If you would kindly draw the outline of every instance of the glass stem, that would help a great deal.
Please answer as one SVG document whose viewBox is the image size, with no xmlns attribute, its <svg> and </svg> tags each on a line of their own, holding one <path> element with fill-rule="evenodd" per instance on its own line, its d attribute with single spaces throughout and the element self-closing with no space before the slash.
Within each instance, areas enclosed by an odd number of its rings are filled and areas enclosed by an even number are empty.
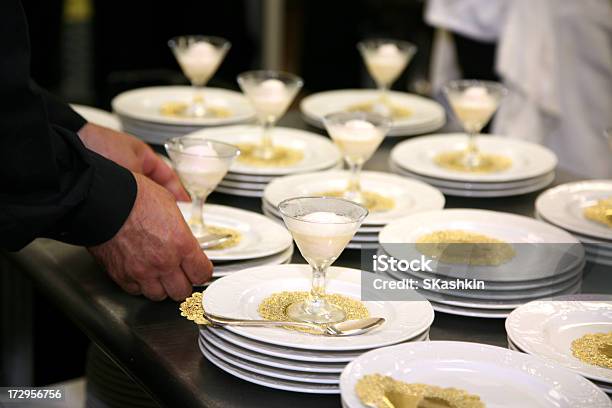
<svg viewBox="0 0 612 408">
<path fill-rule="evenodd" d="M 390 106 L 389 95 L 389 85 L 387 84 L 379 84 L 378 86 L 380 94 L 379 98 L 381 103 L 385 106 Z"/>
<path fill-rule="evenodd" d="M 360 180 L 360 175 L 363 164 L 362 162 L 347 161 L 348 166 L 350 174 L 347 189 L 347 198 L 355 202 L 360 203 L 363 201 Z"/>
<path fill-rule="evenodd" d="M 262 124 L 262 130 L 261 143 L 255 151 L 256 155 L 265 160 L 271 160 L 274 156 L 274 151 L 272 137 L 272 129 L 274 125 L 274 121 L 266 120 Z"/>
<path fill-rule="evenodd" d="M 203 92 L 204 87 L 200 85 L 192 85 L 194 89 L 193 106 L 193 112 L 194 116 L 199 117 L 204 117 L 207 113 Z"/>
<path fill-rule="evenodd" d="M 476 139 L 478 132 L 470 131 L 468 134 L 468 144 L 465 152 L 466 156 L 466 162 L 468 166 L 473 167 L 478 167 L 480 160 L 480 153 L 479 148 L 477 144 Z"/>
<path fill-rule="evenodd" d="M 189 224 L 193 232 L 196 237 L 205 235 L 207 229 L 203 219 L 203 206 L 206 199 L 206 195 L 194 195 L 192 198 L 192 207 L 190 219 Z"/>
<path fill-rule="evenodd" d="M 326 272 L 327 266 L 317 267 L 312 265 L 312 285 L 310 293 L 310 307 L 314 309 L 318 309 L 323 305 L 324 301 L 325 292 L 326 286 Z"/>
</svg>

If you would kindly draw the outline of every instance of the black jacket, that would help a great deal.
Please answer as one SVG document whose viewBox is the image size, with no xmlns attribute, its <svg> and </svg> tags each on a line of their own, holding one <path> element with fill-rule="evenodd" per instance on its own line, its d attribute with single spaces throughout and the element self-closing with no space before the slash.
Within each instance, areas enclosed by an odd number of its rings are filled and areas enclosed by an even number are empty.
<svg viewBox="0 0 612 408">
<path fill-rule="evenodd" d="M 38 237 L 47 237 L 74 244 L 89 246 L 105 242 L 115 235 L 131 211 L 136 195 L 137 188 L 133 175 L 126 169 L 87 149 L 75 133 L 87 122 L 67 105 L 36 86 L 30 79 L 30 51 L 26 18 L 19 0 L 1 0 L 0 5 L 0 247 L 11 250 L 19 249 Z"/>
</svg>

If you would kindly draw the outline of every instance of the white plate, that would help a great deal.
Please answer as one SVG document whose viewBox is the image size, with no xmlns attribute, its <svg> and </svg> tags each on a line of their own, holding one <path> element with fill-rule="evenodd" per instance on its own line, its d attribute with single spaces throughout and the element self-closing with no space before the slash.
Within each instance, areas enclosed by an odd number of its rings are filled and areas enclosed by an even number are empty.
<svg viewBox="0 0 612 408">
<path fill-rule="evenodd" d="M 612 241 L 612 229 L 596 222 L 586 219 L 583 214 L 585 208 L 594 204 L 597 200 L 612 197 L 612 180 L 593 180 L 570 183 L 557 186 L 541 194 L 536 201 L 536 210 L 546 220 L 564 229 L 594 238 Z"/>
<path fill-rule="evenodd" d="M 567 274 L 562 275 L 563 279 L 559 282 L 549 279 L 540 283 L 540 286 L 530 289 L 506 290 L 492 290 L 487 286 L 488 282 L 484 284 L 486 289 L 480 290 L 441 290 L 436 292 L 442 295 L 450 295 L 454 297 L 483 300 L 495 300 L 534 299 L 546 297 L 552 294 L 562 290 L 568 286 L 570 282 L 577 280 L 581 274 L 585 264 L 583 263 L 577 268 Z M 393 279 L 399 280 L 410 278 L 421 281 L 425 279 L 437 278 L 444 279 L 442 276 L 428 275 L 426 273 L 412 272 L 388 271 L 385 274 Z"/>
<path fill-rule="evenodd" d="M 275 389 L 297 392 L 321 394 L 339 394 L 339 387 L 335 384 L 322 384 L 304 383 L 280 379 L 254 373 L 225 362 L 215 356 L 211 353 L 199 342 L 198 343 L 201 351 L 205 358 L 220 369 L 236 377 L 252 383 Z"/>
<path fill-rule="evenodd" d="M 276 178 L 276 176 L 267 176 L 247 175 L 236 173 L 228 172 L 224 179 L 226 180 L 238 182 L 255 183 L 263 183 L 267 184 Z"/>
<path fill-rule="evenodd" d="M 415 294 L 421 300 L 404 302 L 364 302 L 372 316 L 384 317 L 387 321 L 380 327 L 360 336 L 348 337 L 327 337 L 280 329 L 228 326 L 227 330 L 261 342 L 289 347 L 314 350 L 354 350 L 378 347 L 407 340 L 426 330 L 433 323 L 434 314 L 432 308 L 425 299 Z M 203 299 L 203 307 L 209 313 L 238 318 L 260 319 L 257 309 L 262 300 L 271 294 L 284 291 L 309 290 L 311 285 L 311 270 L 309 266 L 289 264 L 246 269 L 215 281 L 209 286 Z M 327 276 L 327 293 L 339 293 L 357 299 L 361 297 L 361 271 L 354 269 L 335 267 L 330 267 Z"/>
<path fill-rule="evenodd" d="M 236 261 L 226 262 L 214 262 L 213 278 L 222 277 L 241 270 L 252 267 L 266 265 L 275 265 L 288 263 L 291 261 L 294 250 L 294 246 L 290 245 L 287 249 L 278 254 L 266 257 L 257 258 L 253 260 Z"/>
<path fill-rule="evenodd" d="M 609 384 L 596 381 L 591 379 L 591 383 L 592 382 L 598 387 L 608 394 L 612 394 L 612 388 Z M 515 351 L 521 352 L 525 352 L 522 350 L 513 343 L 509 337 L 507 339 L 509 349 Z"/>
<path fill-rule="evenodd" d="M 413 383 L 422 383 L 445 387 L 456 387 L 479 396 L 488 408 L 513 407 L 546 408 L 612 408 L 612 402 L 603 392 L 590 382 L 576 374 L 559 366 L 548 363 L 532 356 L 498 347 L 474 343 L 433 341 L 422 343 L 409 343 L 368 352 L 349 364 L 341 376 L 341 391 L 343 401 L 350 408 L 363 408 L 354 390 L 357 381 L 365 375 L 377 373 L 390 376 L 398 380 Z"/>
<path fill-rule="evenodd" d="M 607 266 L 612 266 L 612 259 L 598 255 L 588 254 L 587 252 L 586 259 L 588 262 Z"/>
<path fill-rule="evenodd" d="M 491 311 L 498 310 L 511 310 L 533 300 L 528 298 L 521 298 L 501 300 L 473 299 L 462 297 L 421 289 L 420 293 L 429 300 L 438 304 L 454 306 L 475 309 L 482 309 Z M 555 290 L 551 290 L 548 294 L 542 297 L 549 299 L 554 296 L 564 294 L 573 294 L 579 292 L 582 284 L 582 277 L 580 276 L 570 281 L 563 284 L 560 289 Z"/>
<path fill-rule="evenodd" d="M 530 193 L 543 189 L 555 181 L 555 173 L 552 172 L 540 177 L 527 180 L 527 182 L 523 187 L 499 188 L 503 183 L 479 183 L 478 188 L 474 188 L 477 183 L 458 183 L 457 188 L 446 187 L 443 184 L 406 171 L 390 162 L 389 167 L 391 171 L 399 175 L 424 182 L 438 188 L 444 194 L 450 196 L 487 198 L 488 197 L 507 197 Z M 485 185 L 492 184 L 496 186 L 492 189 L 480 188 Z"/>
<path fill-rule="evenodd" d="M 382 212 L 370 212 L 364 221 L 363 225 L 383 225 L 402 216 L 428 210 L 436 210 L 444 207 L 445 200 L 443 195 L 436 189 L 424 183 L 381 172 L 365 171 L 361 173 L 361 184 L 364 191 L 374 192 L 393 199 L 396 207 L 388 211 Z M 335 171 L 318 172 L 277 178 L 268 185 L 264 192 L 264 199 L 275 208 L 280 202 L 288 198 L 301 196 L 318 195 L 326 191 L 345 190 L 349 177 L 348 171 Z"/>
<path fill-rule="evenodd" d="M 264 191 L 264 190 L 268 183 L 258 183 L 242 182 L 230 180 L 225 178 L 218 184 L 223 187 L 230 188 L 230 189 L 234 188 L 242 190 Z"/>
<path fill-rule="evenodd" d="M 433 131 L 445 125 L 445 112 L 443 106 L 430 99 L 406 93 L 391 91 L 388 96 L 394 103 L 399 104 L 411 110 L 413 114 L 408 118 L 394 121 L 392 128 L 389 132 L 389 136 L 409 135 Z M 380 94 L 377 90 L 365 89 L 349 89 L 323 92 L 310 95 L 302 100 L 300 108 L 306 120 L 313 125 L 323 128 L 322 118 L 329 113 L 345 110 L 351 106 L 357 104 L 377 100 Z"/>
<path fill-rule="evenodd" d="M 111 113 L 104 110 L 93 107 L 75 104 L 70 104 L 71 107 L 88 122 L 105 127 L 118 131 L 121 131 L 121 125 L 117 117 Z"/>
<path fill-rule="evenodd" d="M 227 118 L 202 118 L 165 116 L 160 113 L 161 106 L 168 102 L 178 102 L 191 103 L 194 95 L 193 87 L 183 86 L 160 86 L 135 89 L 117 95 L 112 101 L 113 110 L 120 115 L 146 122 L 184 126 L 216 126 L 239 123 L 250 120 L 255 117 L 255 112 L 246 97 L 240 93 L 233 91 L 217 88 L 204 88 L 202 92 L 207 104 L 228 109 L 233 113 Z"/>
<path fill-rule="evenodd" d="M 139 128 L 132 127 L 126 124 L 122 121 L 122 125 L 123 131 L 134 136 L 147 143 L 157 145 L 164 145 L 168 139 L 174 137 L 183 136 L 189 132 L 189 131 L 173 134 L 166 132 L 156 132 L 146 131 Z"/>
<path fill-rule="evenodd" d="M 225 187 L 220 184 L 215 188 L 215 192 L 243 197 L 258 198 L 263 198 L 263 191 L 259 190 L 254 190 L 238 189 L 229 187 Z"/>
<path fill-rule="evenodd" d="M 542 146 L 520 140 L 491 135 L 479 136 L 476 141 L 483 152 L 499 154 L 509 157 L 512 161 L 511 167 L 506 171 L 495 173 L 469 173 L 452 171 L 438 166 L 434 162 L 435 156 L 443 152 L 465 149 L 468 138 L 465 134 L 454 134 L 430 135 L 407 140 L 399 144 L 392 149 L 390 158 L 394 163 L 407 171 L 428 177 L 465 182 L 490 182 L 495 183 L 515 181 L 542 176 L 553 171 L 557 164 L 557 159 L 553 152 Z"/>
<path fill-rule="evenodd" d="M 216 357 L 227 363 L 250 372 L 284 380 L 318 384 L 339 384 L 339 373 L 324 373 L 302 372 L 282 369 L 267 366 L 249 361 L 246 361 L 226 353 L 221 349 L 216 347 L 212 344 L 207 342 L 200 338 L 200 344 L 208 351 Z"/>
<path fill-rule="evenodd" d="M 440 191 L 446 195 L 462 197 L 487 198 L 500 197 L 507 197 L 521 195 L 535 192 L 544 189 L 554 182 L 555 175 L 554 173 L 548 175 L 542 180 L 532 185 L 520 188 L 503 190 L 493 190 L 489 191 L 475 190 L 461 190 L 445 188 L 440 187 Z"/>
<path fill-rule="evenodd" d="M 499 309 L 493 310 L 474 308 L 462 307 L 442 304 L 432 301 L 430 301 L 435 312 L 445 313 L 451 315 L 471 317 L 498 319 L 504 319 L 515 309 Z"/>
<path fill-rule="evenodd" d="M 321 351 L 305 349 L 300 349 L 273 345 L 250 339 L 220 328 L 202 327 L 200 333 L 210 332 L 223 341 L 246 350 L 250 353 L 253 352 L 285 360 L 305 362 L 315 364 L 348 363 L 370 349 L 365 349 L 349 351 Z M 429 328 L 424 332 L 406 341 L 427 341 L 429 337 Z"/>
<path fill-rule="evenodd" d="M 554 171 L 538 177 L 522 180 L 496 183 L 490 182 L 474 182 L 452 181 L 424 176 L 404 169 L 389 159 L 389 168 L 394 172 L 404 176 L 420 180 L 428 184 L 443 188 L 458 190 L 488 191 L 518 189 L 527 187 L 540 183 L 545 180 L 550 179 L 555 173 Z"/>
<path fill-rule="evenodd" d="M 450 264 L 439 263 L 436 273 L 440 275 L 461 278 L 471 278 L 499 282 L 511 282 L 540 279 L 562 274 L 571 270 L 582 262 L 584 250 L 577 240 L 570 234 L 565 231 L 532 218 L 506 213 L 483 210 L 461 209 L 446 210 L 425 212 L 405 217 L 388 225 L 380 232 L 379 240 L 387 253 L 398 259 L 417 258 L 421 256 L 414 244 L 422 235 L 441 230 L 462 230 L 484 234 L 513 245 L 517 255 L 508 262 L 497 267 Z M 389 243 L 405 244 L 398 253 L 398 246 Z M 562 244 L 561 249 L 568 250 L 568 254 L 564 254 L 556 244 Z M 533 247 L 529 244 L 538 245 Z"/>
<path fill-rule="evenodd" d="M 587 364 L 574 357 L 571 352 L 571 342 L 587 333 L 604 332 L 612 332 L 612 295 L 602 295 L 595 298 L 591 295 L 585 295 L 585 299 L 593 300 L 577 300 L 581 297 L 576 297 L 572 301 L 560 300 L 536 301 L 528 303 L 518 308 L 511 314 L 506 322 L 506 330 L 513 343 L 526 352 L 556 363 L 573 370 L 591 379 L 612 384 L 612 370 Z"/>
<path fill-rule="evenodd" d="M 498 292 L 531 290 L 558 284 L 574 278 L 576 275 L 581 274 L 585 265 L 585 261 L 574 268 L 563 274 L 558 274 L 552 277 L 540 279 L 511 282 L 499 282 L 483 280 L 487 292 Z M 419 279 L 433 278 L 432 276 L 425 272 L 413 271 L 404 273 L 400 271 L 387 271 L 379 273 L 387 275 L 393 279 L 403 279 L 411 275 Z M 377 253 L 379 256 L 386 253 L 381 248 Z M 439 278 L 443 278 L 443 276 L 434 274 L 433 277 Z"/>
<path fill-rule="evenodd" d="M 210 330 L 200 330 L 200 336 L 204 342 L 212 345 L 226 353 L 240 359 L 260 364 L 271 367 L 302 372 L 327 373 L 334 373 L 338 374 L 347 366 L 345 362 L 336 363 L 322 362 L 306 362 L 293 360 L 277 357 L 247 349 L 233 344 L 217 336 Z"/>
<path fill-rule="evenodd" d="M 241 233 L 241 240 L 236 246 L 219 250 L 209 249 L 205 251 L 208 257 L 213 261 L 234 261 L 258 258 L 277 254 L 289 248 L 293 243 L 290 233 L 284 228 L 261 214 L 226 206 L 208 204 L 204 205 L 204 221 L 213 226 L 225 227 L 237 230 Z M 191 212 L 191 204 L 182 202 L 177 204 L 187 222 Z"/>
<path fill-rule="evenodd" d="M 341 162 L 342 158 L 340 151 L 329 138 L 310 132 L 302 130 L 282 127 L 276 127 L 271 130 L 273 142 L 276 145 L 303 151 L 304 155 L 302 160 L 292 165 L 284 167 L 266 167 L 250 166 L 242 163 L 238 160 L 234 161 L 230 168 L 230 172 L 242 174 L 276 176 L 301 173 L 331 168 Z M 245 143 L 260 143 L 262 130 L 257 126 L 232 126 L 204 129 L 190 134 L 189 137 L 200 137 L 232 144 Z"/>
</svg>

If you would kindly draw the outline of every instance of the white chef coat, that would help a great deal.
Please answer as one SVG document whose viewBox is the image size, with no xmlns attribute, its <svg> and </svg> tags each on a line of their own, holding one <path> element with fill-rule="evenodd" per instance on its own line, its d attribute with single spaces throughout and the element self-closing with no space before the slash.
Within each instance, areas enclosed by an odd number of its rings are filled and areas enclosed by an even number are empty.
<svg viewBox="0 0 612 408">
<path fill-rule="evenodd" d="M 499 42 L 496 68 L 510 92 L 496 116 L 493 129 L 495 133 L 542 143 L 552 149 L 559 157 L 559 166 L 587 178 L 612 178 L 612 154 L 603 134 L 605 129 L 612 126 L 612 2 L 608 0 L 511 0 Z"/>
<path fill-rule="evenodd" d="M 587 178 L 612 178 L 612 155 L 603 135 L 604 129 L 612 127 L 612 1 L 605 0 L 428 0 L 425 19 L 431 24 L 482 41 L 499 40 L 495 68 L 510 92 L 501 105 L 493 126 L 494 133 L 541 143 L 554 150 L 559 159 L 559 166 Z M 438 76 L 433 81 L 438 84 L 442 81 L 441 74 L 456 72 L 450 67 L 433 67 Z M 452 63 L 452 58 L 442 58 L 436 53 L 436 63 Z"/>
</svg>

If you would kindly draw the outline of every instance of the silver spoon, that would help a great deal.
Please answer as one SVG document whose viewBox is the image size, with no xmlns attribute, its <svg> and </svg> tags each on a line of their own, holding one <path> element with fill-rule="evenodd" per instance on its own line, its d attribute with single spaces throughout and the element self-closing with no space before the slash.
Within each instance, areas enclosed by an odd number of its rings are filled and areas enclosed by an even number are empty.
<svg viewBox="0 0 612 408">
<path fill-rule="evenodd" d="M 197 237 L 197 239 L 201 249 L 208 249 L 217 246 L 226 242 L 231 238 L 231 234 L 217 234 L 209 233 L 203 236 Z"/>
<path fill-rule="evenodd" d="M 315 330 L 327 336 L 333 336 L 337 337 L 344 336 L 352 336 L 365 333 L 383 324 L 386 320 L 381 317 L 375 317 L 346 321 L 327 326 L 323 326 L 312 323 L 289 321 L 282 321 L 260 320 L 238 319 L 214 315 L 204 311 L 203 316 L 214 325 L 226 326 L 224 325 L 240 326 L 263 327 L 277 327 L 288 326 L 297 327 Z"/>
</svg>

